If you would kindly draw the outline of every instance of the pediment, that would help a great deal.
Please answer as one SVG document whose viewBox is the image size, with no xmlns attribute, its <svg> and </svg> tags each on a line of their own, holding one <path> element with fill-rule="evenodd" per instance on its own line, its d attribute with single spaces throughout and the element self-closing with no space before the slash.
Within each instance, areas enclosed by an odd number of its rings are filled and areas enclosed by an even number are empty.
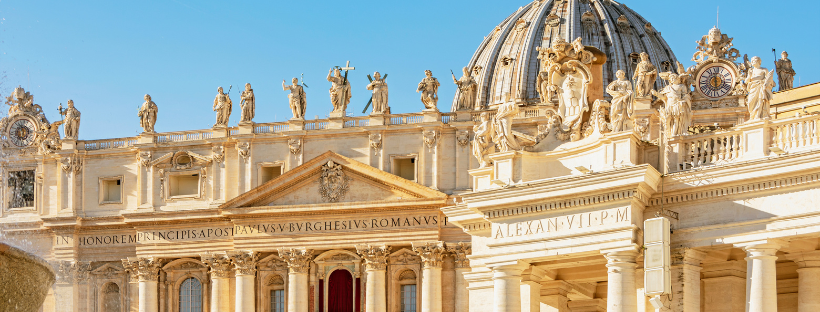
<svg viewBox="0 0 820 312">
<path fill-rule="evenodd" d="M 442 199 L 448 197 L 444 193 L 394 175 L 338 154 L 329 151 L 287 172 L 283 175 L 237 197 L 221 206 L 223 208 L 257 207 L 264 206 L 287 206 L 384 201 L 398 201 L 416 199 Z"/>
</svg>

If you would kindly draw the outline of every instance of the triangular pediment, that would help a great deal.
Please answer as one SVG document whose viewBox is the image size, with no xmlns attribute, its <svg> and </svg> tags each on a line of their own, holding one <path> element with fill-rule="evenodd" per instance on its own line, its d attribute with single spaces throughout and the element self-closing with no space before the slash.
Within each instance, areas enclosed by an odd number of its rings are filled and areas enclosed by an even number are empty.
<svg viewBox="0 0 820 312">
<path fill-rule="evenodd" d="M 230 208 L 272 206 L 289 206 L 360 202 L 399 201 L 417 199 L 442 199 L 448 197 L 444 193 L 394 175 L 338 154 L 329 151 L 285 173 L 281 176 L 245 193 L 222 205 L 221 208 Z"/>
</svg>

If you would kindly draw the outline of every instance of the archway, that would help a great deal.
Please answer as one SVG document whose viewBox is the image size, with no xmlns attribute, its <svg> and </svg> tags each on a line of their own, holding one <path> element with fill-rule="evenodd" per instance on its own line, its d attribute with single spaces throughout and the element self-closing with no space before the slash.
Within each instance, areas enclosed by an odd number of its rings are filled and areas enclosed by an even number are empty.
<svg viewBox="0 0 820 312">
<path fill-rule="evenodd" d="M 353 277 L 347 270 L 339 269 L 332 272 L 328 281 L 328 303 L 327 312 L 353 312 Z"/>
</svg>

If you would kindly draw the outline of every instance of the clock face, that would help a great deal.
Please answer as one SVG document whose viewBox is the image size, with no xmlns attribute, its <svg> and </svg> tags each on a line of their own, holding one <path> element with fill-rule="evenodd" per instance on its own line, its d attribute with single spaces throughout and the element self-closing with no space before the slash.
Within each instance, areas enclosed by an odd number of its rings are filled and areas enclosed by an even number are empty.
<svg viewBox="0 0 820 312">
<path fill-rule="evenodd" d="M 9 129 L 8 137 L 13 144 L 19 147 L 24 147 L 28 146 L 32 144 L 36 136 L 34 123 L 27 119 L 20 119 L 13 121 Z"/>
<path fill-rule="evenodd" d="M 716 64 L 703 69 L 697 78 L 697 89 L 699 90 L 700 94 L 711 100 L 717 100 L 726 96 L 732 91 L 736 81 L 734 73 L 731 69 L 724 65 Z"/>
</svg>

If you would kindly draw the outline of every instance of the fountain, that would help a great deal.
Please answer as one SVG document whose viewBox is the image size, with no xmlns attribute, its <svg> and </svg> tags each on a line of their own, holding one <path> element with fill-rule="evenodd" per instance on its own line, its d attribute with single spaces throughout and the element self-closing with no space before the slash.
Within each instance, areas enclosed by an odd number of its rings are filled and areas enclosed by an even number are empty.
<svg viewBox="0 0 820 312">
<path fill-rule="evenodd" d="M 0 312 L 10 311 L 29 312 L 38 311 L 44 301 L 48 291 L 55 282 L 55 274 L 51 266 L 43 260 L 35 256 L 16 248 L 0 242 L 0 280 L 2 284 L 0 288 Z"/>
</svg>

